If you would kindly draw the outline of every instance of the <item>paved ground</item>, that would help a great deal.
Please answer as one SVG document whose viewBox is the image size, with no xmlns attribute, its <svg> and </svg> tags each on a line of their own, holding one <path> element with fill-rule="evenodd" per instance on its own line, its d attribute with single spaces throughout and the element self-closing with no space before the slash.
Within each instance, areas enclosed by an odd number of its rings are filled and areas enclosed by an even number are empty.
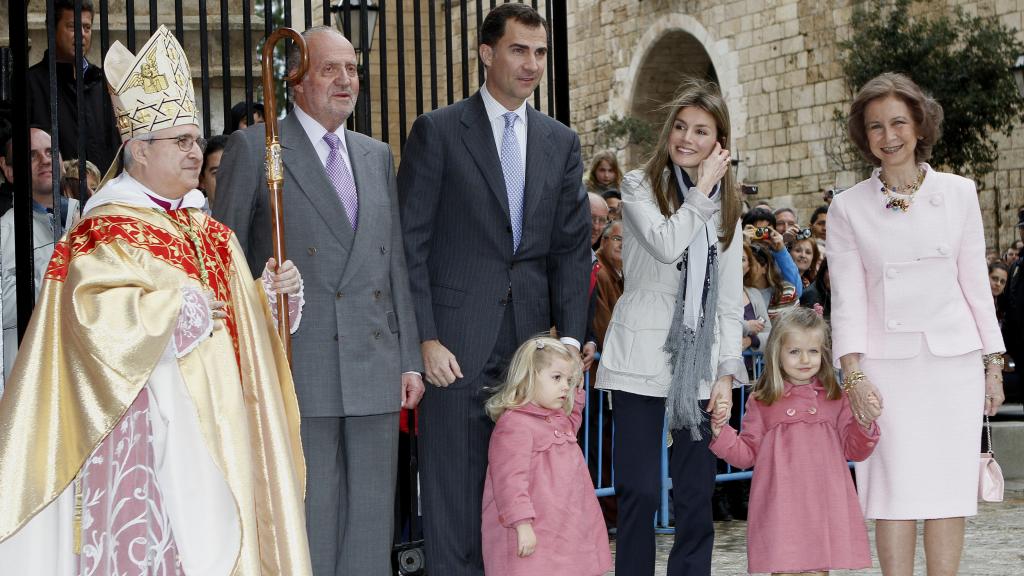
<svg viewBox="0 0 1024 576">
<path fill-rule="evenodd" d="M 1005 502 L 994 504 L 980 503 L 979 515 L 969 520 L 964 555 L 961 565 L 960 576 L 1014 576 L 1024 574 L 1024 481 L 1009 484 Z M 736 576 L 746 574 L 746 522 L 716 522 L 716 537 L 712 575 L 717 576 Z M 665 574 L 667 559 L 672 540 L 672 535 L 658 536 L 658 576 Z M 853 572 L 847 571 L 831 572 L 833 576 L 865 575 L 881 575 L 876 562 L 874 569 Z M 915 574 L 924 574 L 924 561 L 921 537 L 919 530 L 918 555 Z M 869 522 L 873 550 L 873 528 Z"/>
</svg>

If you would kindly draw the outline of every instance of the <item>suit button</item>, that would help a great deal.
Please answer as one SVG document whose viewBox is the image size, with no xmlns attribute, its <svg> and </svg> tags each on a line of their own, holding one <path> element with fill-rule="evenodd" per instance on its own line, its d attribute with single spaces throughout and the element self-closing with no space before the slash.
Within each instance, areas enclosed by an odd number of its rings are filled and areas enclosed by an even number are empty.
<svg viewBox="0 0 1024 576">
<path fill-rule="evenodd" d="M 373 337 L 376 339 L 380 339 L 381 335 L 381 331 L 378 330 L 374 332 Z"/>
<path fill-rule="evenodd" d="M 336 294 L 336 299 L 340 299 L 343 297 L 343 293 L 340 291 L 339 290 Z"/>
<path fill-rule="evenodd" d="M 942 198 L 939 196 L 932 196 L 930 200 L 930 203 L 934 206 L 939 207 L 942 203 Z"/>
<path fill-rule="evenodd" d="M 896 329 L 900 324 L 898 321 L 894 320 L 889 320 L 887 323 L 887 327 L 890 329 Z"/>
<path fill-rule="evenodd" d="M 315 247 L 310 247 L 306 250 L 310 256 L 316 255 L 318 251 L 319 250 Z"/>
<path fill-rule="evenodd" d="M 514 268 L 514 263 L 510 263 L 508 267 L 509 270 L 513 270 Z"/>
<path fill-rule="evenodd" d="M 380 248 L 380 250 L 382 254 L 386 254 L 387 252 L 388 251 L 386 246 L 385 245 L 381 245 Z"/>
<path fill-rule="evenodd" d="M 950 251 L 948 246 L 946 245 L 939 245 L 936 249 L 939 254 L 943 255 L 947 255 Z"/>
<path fill-rule="evenodd" d="M 812 415 L 816 414 L 817 411 L 815 407 L 812 407 L 808 409 L 808 413 Z"/>
<path fill-rule="evenodd" d="M 786 414 L 789 416 L 793 416 L 796 414 L 796 410 L 793 408 L 789 408 L 788 410 L 787 408 Z"/>
<path fill-rule="evenodd" d="M 337 341 L 339 340 L 339 335 L 337 334 L 334 335 L 334 340 Z"/>
<path fill-rule="evenodd" d="M 373 294 L 374 299 L 377 300 L 381 299 L 382 295 L 382 294 L 381 290 L 375 290 Z"/>
<path fill-rule="evenodd" d="M 561 435 L 560 431 L 556 430 L 554 432 L 554 436 L 559 437 Z"/>
<path fill-rule="evenodd" d="M 512 227 L 510 225 L 506 227 L 507 234 L 508 233 L 512 233 Z"/>
<path fill-rule="evenodd" d="M 888 269 L 886 273 L 887 278 L 892 279 L 896 278 L 899 274 L 898 270 L 894 269 Z"/>
</svg>

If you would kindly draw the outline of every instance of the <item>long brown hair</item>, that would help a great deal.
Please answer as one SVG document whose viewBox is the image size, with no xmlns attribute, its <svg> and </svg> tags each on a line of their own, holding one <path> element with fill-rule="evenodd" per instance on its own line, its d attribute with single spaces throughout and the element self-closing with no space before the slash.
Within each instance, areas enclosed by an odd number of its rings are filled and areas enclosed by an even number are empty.
<svg viewBox="0 0 1024 576">
<path fill-rule="evenodd" d="M 595 154 L 591 161 L 590 167 L 586 174 L 584 182 L 589 191 L 599 193 L 605 189 L 612 189 L 619 190 L 621 187 L 621 183 L 623 175 L 614 151 L 609 150 L 605 150 Z M 596 177 L 596 171 L 602 162 L 607 162 L 612 170 L 615 172 L 615 181 L 611 186 L 606 186 L 599 183 Z"/>
<path fill-rule="evenodd" d="M 666 107 L 669 112 L 653 153 L 644 168 L 644 172 L 652 187 L 653 194 L 661 212 L 667 219 L 679 208 L 679 187 L 672 173 L 672 164 L 668 149 L 668 141 L 678 113 L 685 107 L 696 107 L 709 113 L 715 120 L 718 139 L 723 149 L 730 149 L 731 128 L 727 106 L 717 84 L 700 79 L 687 79 L 680 87 L 676 96 Z M 736 223 L 740 220 L 742 208 L 737 192 L 733 173 L 731 167 L 722 179 L 721 194 L 721 227 L 718 240 L 728 249 L 735 234 Z"/>
</svg>

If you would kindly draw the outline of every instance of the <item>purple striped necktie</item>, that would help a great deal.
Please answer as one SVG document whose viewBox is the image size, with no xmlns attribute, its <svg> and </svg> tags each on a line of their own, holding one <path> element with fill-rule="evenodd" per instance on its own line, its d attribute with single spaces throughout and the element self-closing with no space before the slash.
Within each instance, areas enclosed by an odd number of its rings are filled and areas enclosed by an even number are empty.
<svg viewBox="0 0 1024 576">
<path fill-rule="evenodd" d="M 358 194 L 352 173 L 342 157 L 340 151 L 343 145 L 338 135 L 333 132 L 328 132 L 322 137 L 330 148 L 325 167 L 326 171 L 347 214 L 353 230 L 357 230 L 358 222 Z"/>
</svg>

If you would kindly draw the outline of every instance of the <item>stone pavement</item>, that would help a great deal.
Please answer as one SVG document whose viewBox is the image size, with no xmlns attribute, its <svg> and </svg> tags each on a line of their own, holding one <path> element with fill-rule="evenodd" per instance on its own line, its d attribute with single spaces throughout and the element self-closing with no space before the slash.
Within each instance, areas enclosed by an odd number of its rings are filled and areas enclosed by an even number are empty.
<svg viewBox="0 0 1024 576">
<path fill-rule="evenodd" d="M 959 576 L 1015 576 L 1024 574 L 1024 482 L 1008 482 L 1005 502 L 999 503 L 979 503 L 979 515 L 968 520 L 965 548 Z M 716 522 L 716 535 L 712 576 L 738 576 L 746 574 L 746 522 Z M 672 535 L 658 535 L 657 540 L 657 576 L 665 574 L 668 555 L 672 542 Z M 881 575 L 876 559 L 873 569 L 858 571 L 831 571 L 832 576 L 870 576 Z M 915 574 L 925 574 L 922 537 L 919 527 L 917 560 L 915 564 Z M 872 552 L 874 557 L 873 525 L 869 521 L 869 532 L 872 539 Z M 614 540 L 612 544 L 614 555 Z"/>
</svg>

